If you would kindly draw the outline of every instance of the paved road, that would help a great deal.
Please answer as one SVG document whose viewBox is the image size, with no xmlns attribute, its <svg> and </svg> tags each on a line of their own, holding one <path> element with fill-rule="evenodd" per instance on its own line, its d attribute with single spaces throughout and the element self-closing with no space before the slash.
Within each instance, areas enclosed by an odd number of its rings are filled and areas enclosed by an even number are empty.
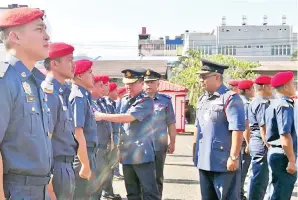
<svg viewBox="0 0 298 200">
<path fill-rule="evenodd" d="M 176 141 L 177 139 L 176 149 L 175 154 L 167 156 L 165 168 L 164 193 L 163 200 L 200 200 L 200 189 L 198 173 L 197 169 L 193 166 L 192 159 L 192 135 L 178 135 Z M 119 193 L 122 197 L 126 197 L 126 193 L 123 181 L 114 181 L 114 187 L 115 193 Z M 291 200 L 298 200 L 298 184 L 297 184 Z"/>
</svg>

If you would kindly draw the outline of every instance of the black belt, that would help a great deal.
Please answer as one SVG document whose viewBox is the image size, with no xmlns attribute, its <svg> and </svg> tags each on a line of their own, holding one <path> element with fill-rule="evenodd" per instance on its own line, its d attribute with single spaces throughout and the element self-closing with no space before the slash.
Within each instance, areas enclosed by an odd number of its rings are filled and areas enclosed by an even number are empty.
<svg viewBox="0 0 298 200">
<path fill-rule="evenodd" d="M 280 145 L 272 145 L 268 144 L 273 148 L 282 148 L 282 146 Z"/>
<path fill-rule="evenodd" d="M 49 184 L 51 177 L 49 176 L 29 176 L 13 174 L 4 174 L 3 177 L 4 182 L 9 183 L 13 183 L 20 184 L 26 186 L 24 185 L 39 186 L 44 186 L 48 184 Z"/>
<path fill-rule="evenodd" d="M 62 155 L 54 157 L 54 161 L 58 161 L 68 163 L 73 163 L 74 159 L 74 156 L 65 156 Z"/>
</svg>

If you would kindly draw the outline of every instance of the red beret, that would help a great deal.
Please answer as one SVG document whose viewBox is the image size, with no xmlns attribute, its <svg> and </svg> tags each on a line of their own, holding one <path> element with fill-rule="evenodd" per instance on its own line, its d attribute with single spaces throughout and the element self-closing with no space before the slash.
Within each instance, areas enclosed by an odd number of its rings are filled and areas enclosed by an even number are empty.
<svg viewBox="0 0 298 200">
<path fill-rule="evenodd" d="M 238 86 L 239 89 L 242 90 L 248 89 L 252 87 L 254 83 L 254 82 L 250 80 L 241 80 L 243 81 L 239 81 Z"/>
<path fill-rule="evenodd" d="M 95 75 L 94 78 L 94 82 L 96 83 L 100 81 L 102 81 L 102 77 L 104 76 L 101 75 Z"/>
<path fill-rule="evenodd" d="M 110 79 L 109 76 L 104 75 L 102 79 L 103 83 L 104 84 L 108 83 Z"/>
<path fill-rule="evenodd" d="M 255 79 L 255 83 L 259 85 L 266 85 L 271 84 L 271 79 L 273 79 L 269 76 L 265 75 L 262 75 L 260 76 Z"/>
<path fill-rule="evenodd" d="M 239 81 L 235 80 L 232 80 L 227 83 L 231 86 L 235 86 L 233 87 L 238 86 Z"/>
<path fill-rule="evenodd" d="M 290 71 L 286 72 L 279 72 L 275 74 L 272 78 L 271 83 L 272 87 L 278 87 L 283 85 L 287 83 L 292 79 L 293 79 L 294 75 L 294 73 Z"/>
<path fill-rule="evenodd" d="M 91 62 L 93 61 L 87 60 L 82 59 L 84 60 L 79 60 L 75 61 L 74 75 L 78 75 L 83 73 L 85 72 L 91 68 L 93 63 Z"/>
<path fill-rule="evenodd" d="M 35 20 L 44 16 L 44 13 L 40 9 L 24 7 L 19 7 L 21 8 L 17 8 L 9 9 L 2 14 L 0 16 L 0 28 L 6 28 L 10 27 L 19 26 L 29 23 Z"/>
<path fill-rule="evenodd" d="M 112 92 L 113 91 L 118 87 L 116 83 L 114 82 L 110 82 L 109 85 L 109 91 Z"/>
<path fill-rule="evenodd" d="M 125 93 L 126 93 L 126 88 L 125 87 L 121 87 L 117 89 L 118 96 L 119 95 Z"/>
<path fill-rule="evenodd" d="M 74 49 L 74 47 L 68 44 L 64 43 L 51 43 L 49 46 L 49 57 L 47 58 L 56 58 L 65 56 L 73 53 Z"/>
</svg>

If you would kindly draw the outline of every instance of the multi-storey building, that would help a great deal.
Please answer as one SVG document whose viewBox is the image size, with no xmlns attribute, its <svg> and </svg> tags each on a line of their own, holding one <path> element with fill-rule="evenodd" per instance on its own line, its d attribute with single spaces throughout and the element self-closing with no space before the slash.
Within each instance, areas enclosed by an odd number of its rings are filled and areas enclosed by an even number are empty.
<svg viewBox="0 0 298 200">
<path fill-rule="evenodd" d="M 139 51 L 142 55 L 149 56 L 179 56 L 181 52 L 176 50 L 183 48 L 182 54 L 191 49 L 199 50 L 204 54 L 212 55 L 213 54 L 219 54 L 230 55 L 242 59 L 253 61 L 289 61 L 297 48 L 297 38 L 298 34 L 293 32 L 293 27 L 286 24 L 286 16 L 282 16 L 280 25 L 269 25 L 267 16 L 264 16 L 262 24 L 258 25 L 248 25 L 246 16 L 242 16 L 242 24 L 238 25 L 227 25 L 226 21 L 226 17 L 223 17 L 221 25 L 217 27 L 217 29 L 209 33 L 195 32 L 191 32 L 187 30 L 181 35 L 180 43 L 167 43 L 167 39 L 160 38 L 158 46 L 155 44 L 157 40 L 150 40 L 150 35 L 145 33 L 147 28 L 143 27 L 143 32 L 139 36 Z"/>
</svg>

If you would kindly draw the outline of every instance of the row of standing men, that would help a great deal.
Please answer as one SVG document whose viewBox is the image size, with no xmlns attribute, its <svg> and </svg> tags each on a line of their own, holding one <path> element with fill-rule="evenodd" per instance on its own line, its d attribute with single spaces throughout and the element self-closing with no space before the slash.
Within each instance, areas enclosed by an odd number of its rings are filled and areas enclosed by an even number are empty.
<svg viewBox="0 0 298 200">
<path fill-rule="evenodd" d="M 199 170 L 202 200 L 209 200 L 223 199 L 232 200 L 261 200 L 265 199 L 276 200 L 290 200 L 297 177 L 296 167 L 297 149 L 297 138 L 296 131 L 298 127 L 298 119 L 294 117 L 294 101 L 291 97 L 295 95 L 294 74 L 290 72 L 279 72 L 272 77 L 268 76 L 259 76 L 253 81 L 249 80 L 233 81 L 229 82 L 229 88 L 223 85 L 222 79 L 224 71 L 228 66 L 221 65 L 202 59 L 202 69 L 198 72 L 201 83 L 206 91 L 198 100 L 196 124 L 197 130 L 194 146 L 194 161 Z M 251 169 L 246 198 L 244 191 L 244 182 L 251 163 Z M 273 92 L 272 87 L 276 92 L 273 99 Z"/>
<path fill-rule="evenodd" d="M 2 93 L 0 101 L 1 111 L 0 118 L 1 166 L 0 174 L 4 176 L 0 181 L 0 199 L 9 199 L 13 200 L 24 199 L 32 200 L 53 199 L 100 199 L 104 187 L 108 193 L 106 197 L 112 199 L 122 198 L 113 193 L 111 169 L 118 164 L 118 156 L 123 167 L 124 180 L 128 199 L 134 200 L 143 199 L 162 199 L 163 169 L 166 153 L 174 153 L 176 132 L 175 117 L 170 97 L 157 92 L 160 75 L 152 70 L 136 69 L 128 69 L 121 71 L 124 75 L 123 81 L 128 93 L 117 103 L 109 98 L 105 98 L 109 77 L 100 75 L 92 76 L 92 61 L 86 60 L 80 60 L 73 62 L 73 55 L 74 47 L 64 43 L 56 43 L 48 44 L 49 39 L 43 19 L 43 12 L 38 9 L 26 8 L 13 8 L 0 15 L 0 37 L 10 55 L 7 61 L 0 64 L 0 88 Z M 36 62 L 44 59 L 44 65 L 47 70 L 46 77 L 34 66 Z M 66 79 L 71 79 L 71 85 L 66 83 Z M 170 142 L 168 146 L 168 132 L 170 136 Z M 143 90 L 144 84 L 147 93 Z"/>
</svg>

